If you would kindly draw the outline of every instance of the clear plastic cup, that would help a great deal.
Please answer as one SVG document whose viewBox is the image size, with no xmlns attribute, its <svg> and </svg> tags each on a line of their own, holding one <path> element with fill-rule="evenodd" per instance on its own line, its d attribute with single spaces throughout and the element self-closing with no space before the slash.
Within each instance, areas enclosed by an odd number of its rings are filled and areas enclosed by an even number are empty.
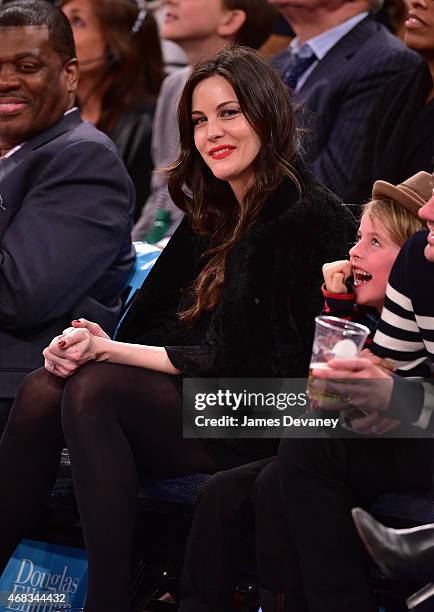
<svg viewBox="0 0 434 612">
<path fill-rule="evenodd" d="M 363 325 L 335 317 L 329 316 L 319 316 L 315 318 L 315 333 L 309 370 L 307 389 L 308 396 L 310 400 L 320 406 L 325 399 L 329 405 L 333 398 L 329 393 L 325 398 L 323 393 L 313 387 L 313 381 L 312 370 L 324 368 L 329 360 L 333 358 L 338 359 L 350 359 L 358 356 L 363 347 L 370 332 L 368 328 Z M 341 396 L 336 396 L 336 400 L 341 400 Z"/>
</svg>

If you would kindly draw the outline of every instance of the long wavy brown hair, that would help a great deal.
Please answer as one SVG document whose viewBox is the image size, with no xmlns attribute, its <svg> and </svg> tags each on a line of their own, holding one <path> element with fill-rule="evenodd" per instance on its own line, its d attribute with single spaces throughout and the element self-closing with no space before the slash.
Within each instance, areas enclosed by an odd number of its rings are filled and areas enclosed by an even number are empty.
<svg viewBox="0 0 434 612">
<path fill-rule="evenodd" d="M 197 65 L 188 80 L 180 100 L 178 115 L 180 131 L 180 152 L 178 160 L 168 171 L 169 192 L 176 205 L 187 213 L 194 232 L 210 238 L 210 248 L 203 256 L 209 259 L 193 285 L 194 304 L 180 315 L 181 319 L 191 323 L 204 311 L 214 309 L 220 301 L 224 282 L 226 256 L 256 220 L 263 206 L 285 177 L 294 182 L 300 192 L 301 185 L 292 164 L 298 153 L 299 141 L 294 119 L 294 111 L 289 92 L 273 68 L 256 51 L 240 46 L 228 47 Z M 253 180 L 242 201 L 238 203 L 228 183 L 215 177 L 195 147 L 192 117 L 192 97 L 194 89 L 201 81 L 215 75 L 225 78 L 232 86 L 244 115 L 259 137 L 262 146 L 253 163 Z"/>
<path fill-rule="evenodd" d="M 102 112 L 97 127 L 103 131 L 109 132 L 125 112 L 144 102 L 155 102 L 165 76 L 163 59 L 157 23 L 150 9 L 137 32 L 131 32 L 139 13 L 139 8 L 135 0 L 89 0 L 102 30 L 107 50 L 107 60 L 95 85 L 103 91 L 101 103 Z M 72 0 L 60 0 L 59 6 L 64 7 Z"/>
</svg>

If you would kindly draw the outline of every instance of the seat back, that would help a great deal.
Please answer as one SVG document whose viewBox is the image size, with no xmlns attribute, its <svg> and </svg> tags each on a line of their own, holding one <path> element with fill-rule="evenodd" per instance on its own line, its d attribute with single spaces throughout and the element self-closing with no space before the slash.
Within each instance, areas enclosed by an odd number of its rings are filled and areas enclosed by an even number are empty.
<svg viewBox="0 0 434 612">
<path fill-rule="evenodd" d="M 154 246 L 143 242 L 133 242 L 136 253 L 136 259 L 134 268 L 131 276 L 129 280 L 123 296 L 123 305 L 120 317 L 113 336 L 115 340 L 121 323 L 135 295 L 142 285 L 161 252 L 161 250 Z"/>
</svg>

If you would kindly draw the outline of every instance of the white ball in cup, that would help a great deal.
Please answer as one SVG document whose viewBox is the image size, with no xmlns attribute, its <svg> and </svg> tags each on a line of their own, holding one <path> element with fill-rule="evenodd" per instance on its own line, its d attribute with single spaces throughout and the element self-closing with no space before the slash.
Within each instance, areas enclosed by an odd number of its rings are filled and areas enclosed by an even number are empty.
<svg viewBox="0 0 434 612">
<path fill-rule="evenodd" d="M 356 357 L 358 354 L 358 348 L 356 344 L 353 340 L 349 339 L 342 339 L 337 342 L 333 347 L 332 351 L 334 358 L 341 359 L 350 359 Z"/>
</svg>

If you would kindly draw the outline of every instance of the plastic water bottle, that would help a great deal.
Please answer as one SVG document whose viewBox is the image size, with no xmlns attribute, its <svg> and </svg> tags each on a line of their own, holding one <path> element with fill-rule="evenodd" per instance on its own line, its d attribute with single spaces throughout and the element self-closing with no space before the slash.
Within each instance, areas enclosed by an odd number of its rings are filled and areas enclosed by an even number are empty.
<svg viewBox="0 0 434 612">
<path fill-rule="evenodd" d="M 145 237 L 145 241 L 150 244 L 154 244 L 158 242 L 164 238 L 169 229 L 171 221 L 171 212 L 167 210 L 159 209 L 157 212 L 155 220 L 152 227 L 149 232 Z"/>
</svg>

